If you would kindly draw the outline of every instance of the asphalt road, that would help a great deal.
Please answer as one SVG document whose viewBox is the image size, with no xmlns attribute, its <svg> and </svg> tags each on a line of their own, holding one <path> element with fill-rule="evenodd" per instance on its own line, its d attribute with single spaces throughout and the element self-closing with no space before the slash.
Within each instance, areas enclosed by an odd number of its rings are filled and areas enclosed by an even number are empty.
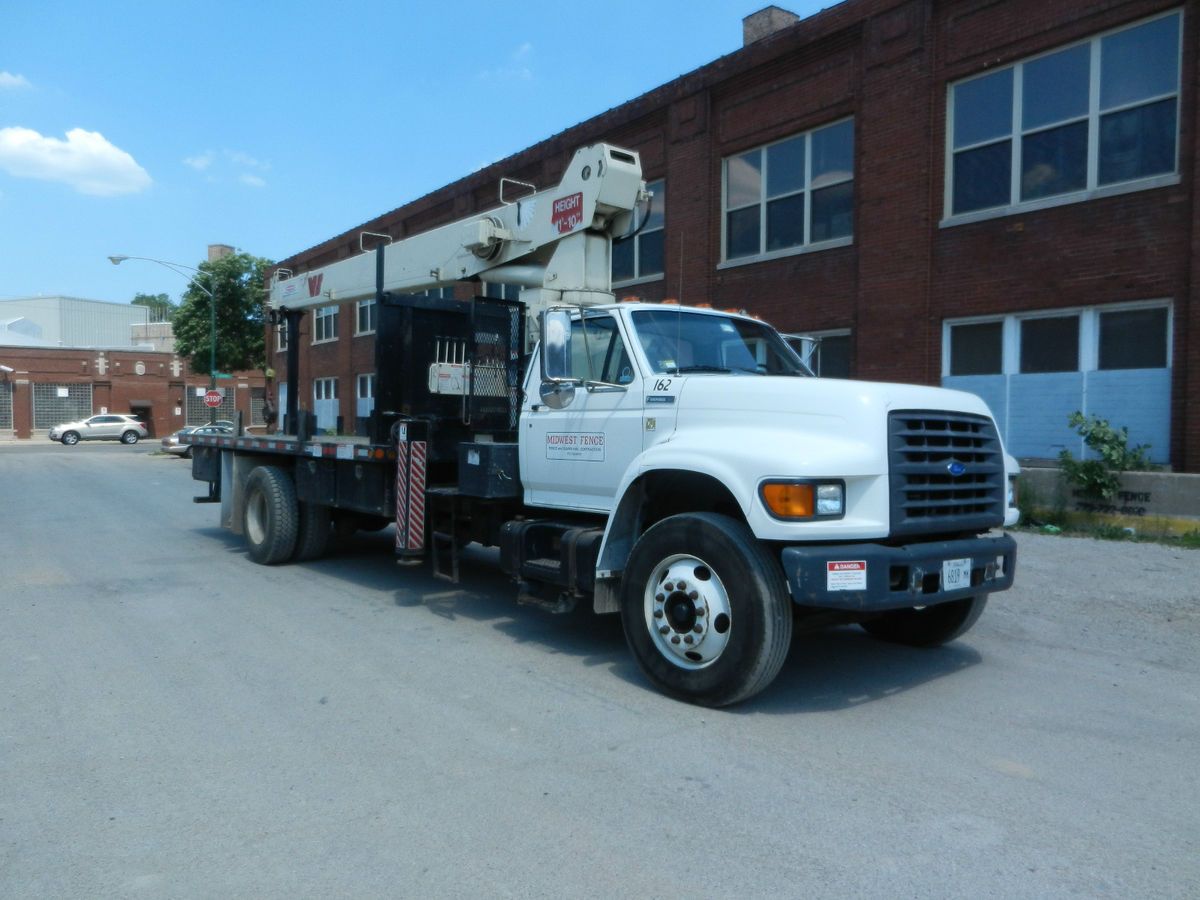
<svg viewBox="0 0 1200 900">
<path fill-rule="evenodd" d="M 215 507 L 195 504 L 188 462 L 152 454 L 153 444 L 64 446 L 0 443 L 0 897 L 815 897 L 1200 897 L 1200 552 L 1021 534 L 1017 588 L 995 597 L 974 631 L 948 647 L 928 652 L 880 644 L 851 627 L 797 638 L 783 673 L 767 693 L 729 711 L 710 711 L 670 701 L 648 688 L 627 654 L 616 618 L 556 617 L 510 603 L 511 587 L 480 560 L 457 587 L 393 564 L 388 531 L 316 563 L 270 568 L 250 564 L 236 539 L 217 528 Z"/>
</svg>

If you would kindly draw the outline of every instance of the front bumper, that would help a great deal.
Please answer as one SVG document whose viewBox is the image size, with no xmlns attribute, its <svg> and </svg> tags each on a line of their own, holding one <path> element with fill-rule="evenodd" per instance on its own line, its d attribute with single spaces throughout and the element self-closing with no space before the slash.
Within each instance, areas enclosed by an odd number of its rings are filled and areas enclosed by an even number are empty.
<svg viewBox="0 0 1200 900">
<path fill-rule="evenodd" d="M 1000 534 L 965 539 L 894 546 L 878 544 L 816 545 L 789 546 L 782 551 L 782 562 L 794 602 L 801 606 L 867 612 L 934 605 L 980 594 L 993 593 L 1011 588 L 1016 565 L 1016 542 L 1010 535 Z M 970 559 L 970 585 L 943 589 L 943 563 Z"/>
</svg>

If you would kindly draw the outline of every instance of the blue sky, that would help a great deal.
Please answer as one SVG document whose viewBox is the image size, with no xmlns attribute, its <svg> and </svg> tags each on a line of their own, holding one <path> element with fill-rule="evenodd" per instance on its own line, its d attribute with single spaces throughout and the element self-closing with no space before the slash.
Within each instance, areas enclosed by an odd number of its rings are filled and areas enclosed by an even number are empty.
<svg viewBox="0 0 1200 900">
<path fill-rule="evenodd" d="M 176 0 L 88 2 L 13 0 L 0 4 L 0 298 L 59 294 L 128 303 L 137 291 L 179 297 L 188 282 L 160 265 L 132 260 L 114 268 L 106 256 L 120 253 L 198 265 L 209 243 L 225 243 L 276 260 L 298 252 L 741 47 L 741 18 L 767 5 L 763 0 L 645 0 L 416 3 L 242 2 Z M 834 3 L 807 1 L 778 4 L 803 16 Z"/>
</svg>

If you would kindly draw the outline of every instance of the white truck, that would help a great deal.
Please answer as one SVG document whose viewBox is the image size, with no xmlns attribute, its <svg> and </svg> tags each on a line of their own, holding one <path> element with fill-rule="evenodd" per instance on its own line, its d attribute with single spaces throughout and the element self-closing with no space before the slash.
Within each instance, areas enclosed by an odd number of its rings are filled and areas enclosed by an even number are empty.
<svg viewBox="0 0 1200 900">
<path fill-rule="evenodd" d="M 781 669 L 795 628 L 855 622 L 877 638 L 916 645 L 938 645 L 963 633 L 978 619 L 989 594 L 1012 585 L 1016 542 L 995 530 L 1018 519 L 1013 494 L 1017 469 L 985 404 L 974 395 L 928 387 L 815 378 L 777 332 L 751 316 L 667 304 L 615 303 L 610 284 L 611 241 L 633 233 L 646 194 L 637 154 L 603 144 L 578 151 L 558 186 L 476 216 L 304 273 L 276 275 L 269 294 L 273 313 L 289 329 L 287 412 L 282 435 L 193 436 L 193 477 L 209 484 L 203 502 L 220 502 L 222 524 L 245 536 L 252 560 L 266 564 L 315 559 L 328 549 L 331 533 L 396 524 L 396 554 L 403 562 L 431 558 L 434 574 L 457 580 L 460 550 L 470 542 L 496 547 L 521 599 L 559 612 L 588 601 L 596 613 L 620 613 L 630 648 L 647 679 L 669 695 L 710 707 L 736 703 L 764 689 Z M 377 301 L 375 409 L 356 435 L 315 435 L 296 391 L 304 311 L 370 296 Z M 520 285 L 520 302 L 479 297 L 463 303 L 416 292 L 465 279 Z"/>
</svg>

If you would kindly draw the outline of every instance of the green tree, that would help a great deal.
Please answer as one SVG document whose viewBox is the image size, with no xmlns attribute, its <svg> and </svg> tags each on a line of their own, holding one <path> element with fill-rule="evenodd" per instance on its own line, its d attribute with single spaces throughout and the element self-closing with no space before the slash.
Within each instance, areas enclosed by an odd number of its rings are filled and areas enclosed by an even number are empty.
<svg viewBox="0 0 1200 900">
<path fill-rule="evenodd" d="M 237 252 L 199 265 L 199 272 L 188 287 L 173 319 L 177 353 L 188 358 L 194 372 L 210 374 L 211 293 L 216 298 L 216 371 L 232 371 L 263 368 L 265 364 L 264 311 L 267 295 L 264 285 L 265 272 L 273 264 L 270 260 Z"/>
<path fill-rule="evenodd" d="M 154 294 L 136 293 L 131 305 L 145 306 L 151 310 L 151 322 L 170 322 L 178 306 L 164 293 Z"/>
</svg>

